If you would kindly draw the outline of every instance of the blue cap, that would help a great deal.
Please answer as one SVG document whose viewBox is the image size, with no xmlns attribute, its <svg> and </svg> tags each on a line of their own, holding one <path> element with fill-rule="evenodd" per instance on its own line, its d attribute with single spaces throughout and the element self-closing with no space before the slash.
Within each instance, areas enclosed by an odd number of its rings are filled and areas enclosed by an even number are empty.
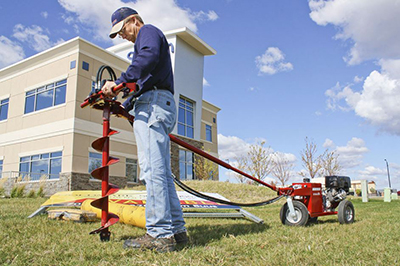
<svg viewBox="0 0 400 266">
<path fill-rule="evenodd" d="M 110 38 L 115 38 L 117 34 L 123 27 L 125 23 L 125 19 L 133 15 L 138 14 L 137 11 L 128 7 L 121 7 L 114 12 L 111 17 L 112 27 L 111 31 L 109 35 Z"/>
</svg>

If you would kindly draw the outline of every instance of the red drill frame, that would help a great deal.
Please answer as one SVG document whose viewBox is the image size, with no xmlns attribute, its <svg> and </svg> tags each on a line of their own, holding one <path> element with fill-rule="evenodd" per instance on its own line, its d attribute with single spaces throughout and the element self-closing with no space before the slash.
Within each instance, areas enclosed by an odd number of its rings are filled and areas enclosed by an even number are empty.
<svg viewBox="0 0 400 266">
<path fill-rule="evenodd" d="M 293 192 L 289 196 L 294 198 L 292 199 L 302 202 L 306 206 L 308 211 L 311 218 L 328 215 L 333 215 L 337 214 L 337 211 L 332 211 L 324 210 L 323 198 L 322 191 L 322 185 L 319 183 L 310 183 L 292 183 Z M 339 203 L 337 203 L 331 207 L 335 210 Z"/>
</svg>

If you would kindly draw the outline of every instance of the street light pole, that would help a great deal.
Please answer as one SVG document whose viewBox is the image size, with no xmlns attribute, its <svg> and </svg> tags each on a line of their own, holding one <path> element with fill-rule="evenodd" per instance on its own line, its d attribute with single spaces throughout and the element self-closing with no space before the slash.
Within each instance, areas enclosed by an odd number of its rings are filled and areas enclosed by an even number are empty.
<svg viewBox="0 0 400 266">
<path fill-rule="evenodd" d="M 391 184 L 389 170 L 389 165 L 387 160 L 385 159 L 384 159 L 386 163 L 387 169 L 388 179 L 389 185 L 390 190 L 391 188 Z"/>
</svg>

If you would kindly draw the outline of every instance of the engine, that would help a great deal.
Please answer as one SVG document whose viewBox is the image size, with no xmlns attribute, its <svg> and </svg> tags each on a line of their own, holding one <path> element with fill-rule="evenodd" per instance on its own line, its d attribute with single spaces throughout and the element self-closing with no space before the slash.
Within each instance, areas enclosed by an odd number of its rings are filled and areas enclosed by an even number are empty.
<svg viewBox="0 0 400 266">
<path fill-rule="evenodd" d="M 349 193 L 349 189 L 351 186 L 351 182 L 350 177 L 344 176 L 326 176 L 325 179 L 325 190 L 323 190 L 323 200 L 324 206 L 326 210 L 331 210 L 337 207 L 338 203 L 346 198 L 348 191 Z"/>
</svg>

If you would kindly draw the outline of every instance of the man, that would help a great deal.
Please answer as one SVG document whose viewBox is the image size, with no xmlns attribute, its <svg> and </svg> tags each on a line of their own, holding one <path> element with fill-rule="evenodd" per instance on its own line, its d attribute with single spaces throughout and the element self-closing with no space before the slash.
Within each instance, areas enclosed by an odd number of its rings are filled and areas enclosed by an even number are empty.
<svg viewBox="0 0 400 266">
<path fill-rule="evenodd" d="M 134 43 L 134 53 L 132 61 L 127 70 L 114 82 L 107 82 L 102 89 L 103 93 L 108 96 L 115 96 L 112 91 L 113 87 L 123 82 L 136 82 L 139 88 L 139 94 L 134 102 L 133 96 L 124 102 L 123 106 L 129 111 L 133 109 L 135 120 L 133 125 L 137 146 L 141 180 L 145 181 L 147 193 L 146 210 L 146 226 L 147 232 L 145 236 L 139 238 L 125 240 L 124 248 L 145 249 L 154 249 L 161 252 L 174 251 L 176 243 L 185 245 L 188 241 L 183 214 L 173 181 L 170 163 L 170 153 L 169 149 L 170 141 L 168 135 L 173 129 L 176 123 L 176 107 L 173 95 L 174 91 L 171 61 L 169 51 L 169 46 L 163 33 L 157 28 L 151 25 L 145 24 L 136 11 L 127 7 L 122 7 L 115 11 L 111 16 L 112 28 L 109 36 L 113 39 L 117 36 Z"/>
</svg>

